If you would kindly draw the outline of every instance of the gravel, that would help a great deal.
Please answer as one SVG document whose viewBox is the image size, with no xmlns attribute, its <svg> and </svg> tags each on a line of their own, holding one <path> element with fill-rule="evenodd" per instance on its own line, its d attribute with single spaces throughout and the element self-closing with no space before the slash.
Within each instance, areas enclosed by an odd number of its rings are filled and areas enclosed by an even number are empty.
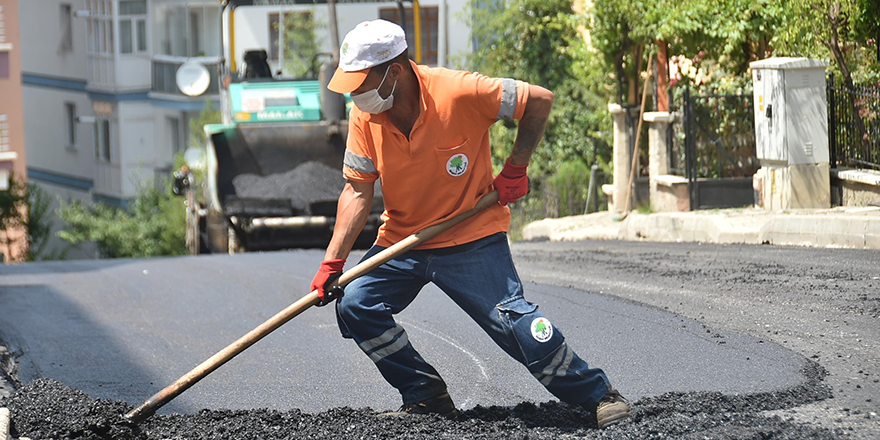
<svg viewBox="0 0 880 440">
<path fill-rule="evenodd" d="M 18 437 L 65 439 L 271 439 L 307 438 L 312 439 L 504 439 L 613 439 L 628 438 L 651 439 L 835 439 L 839 433 L 778 417 L 765 417 L 760 411 L 783 408 L 828 397 L 828 391 L 820 382 L 825 373 L 817 364 L 811 364 L 804 372 L 807 379 L 803 385 L 777 392 L 752 395 L 727 395 L 703 392 L 671 393 L 638 400 L 629 420 L 601 431 L 596 428 L 594 416 L 582 409 L 555 402 L 548 402 L 537 405 L 527 402 L 511 407 L 476 407 L 463 413 L 459 421 L 450 421 L 434 416 L 383 416 L 371 409 L 334 408 L 317 414 L 305 413 L 299 410 L 279 411 L 265 409 L 243 410 L 202 410 L 195 414 L 155 415 L 138 425 L 127 422 L 122 416 L 132 408 L 129 404 L 113 400 L 93 399 L 84 393 L 51 379 L 34 380 L 0 403 L 10 408 L 12 415 L 12 435 Z"/>
<path fill-rule="evenodd" d="M 306 162 L 287 172 L 263 176 L 252 174 L 242 174 L 235 177 L 233 183 L 237 196 L 241 198 L 268 199 L 290 199 L 293 207 L 300 212 L 310 214 L 310 204 L 317 202 L 335 202 L 338 198 L 345 183 L 342 171 L 317 161 Z"/>
</svg>

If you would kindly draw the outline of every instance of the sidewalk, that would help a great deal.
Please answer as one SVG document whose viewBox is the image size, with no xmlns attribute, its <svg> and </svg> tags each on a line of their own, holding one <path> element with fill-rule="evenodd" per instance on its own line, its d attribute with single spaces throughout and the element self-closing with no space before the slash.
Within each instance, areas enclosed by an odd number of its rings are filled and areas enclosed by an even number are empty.
<svg viewBox="0 0 880 440">
<path fill-rule="evenodd" d="M 643 240 L 665 242 L 699 242 L 723 244 L 741 243 L 870 249 L 880 249 L 880 207 L 839 207 L 826 210 L 806 210 L 777 213 L 751 208 L 645 214 L 631 213 L 623 221 L 615 222 L 613 213 L 605 212 L 554 219 L 546 219 L 531 223 L 523 229 L 523 240 L 573 241 L 591 239 Z"/>
</svg>

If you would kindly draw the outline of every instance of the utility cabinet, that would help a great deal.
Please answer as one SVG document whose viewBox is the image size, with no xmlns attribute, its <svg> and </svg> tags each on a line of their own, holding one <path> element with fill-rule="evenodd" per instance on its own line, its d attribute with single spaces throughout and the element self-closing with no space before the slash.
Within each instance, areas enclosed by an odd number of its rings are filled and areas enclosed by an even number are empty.
<svg viewBox="0 0 880 440">
<path fill-rule="evenodd" d="M 830 176 L 825 71 L 828 63 L 822 60 L 780 57 L 767 59 L 750 63 L 754 89 L 754 102 L 757 157 L 762 165 L 755 178 L 760 181 L 760 193 L 763 206 L 769 210 L 814 209 L 830 207 Z"/>
</svg>

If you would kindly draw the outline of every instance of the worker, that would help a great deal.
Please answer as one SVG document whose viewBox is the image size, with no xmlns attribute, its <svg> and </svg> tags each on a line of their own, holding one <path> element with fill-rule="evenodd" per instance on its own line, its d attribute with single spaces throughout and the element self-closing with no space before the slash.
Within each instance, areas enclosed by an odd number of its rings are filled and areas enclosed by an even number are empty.
<svg viewBox="0 0 880 440">
<path fill-rule="evenodd" d="M 342 336 L 354 339 L 387 381 L 403 395 L 400 413 L 436 413 L 454 420 L 459 414 L 439 373 L 418 353 L 404 328 L 393 317 L 406 308 L 429 281 L 437 285 L 510 356 L 522 363 L 547 390 L 564 402 L 584 407 L 595 414 L 600 429 L 628 418 L 630 404 L 612 387 L 603 370 L 589 367 L 565 341 L 562 332 L 523 296 L 523 287 L 513 264 L 506 234 L 510 220 L 509 204 L 528 193 L 527 165 L 544 132 L 554 95 L 541 87 L 510 79 L 491 78 L 475 73 L 416 65 L 408 59 L 404 31 L 394 23 L 376 20 L 361 23 L 346 35 L 341 46 L 339 66 L 328 85 L 331 91 L 351 94 L 352 108 L 343 168 L 346 183 L 339 198 L 333 236 L 311 285 L 324 304 L 336 300 L 336 313 Z M 332 284 L 340 275 L 354 242 L 369 217 L 375 181 L 380 178 L 385 210 L 375 245 L 364 255 L 364 260 L 413 233 L 472 209 L 483 195 L 497 189 L 500 202 L 349 283 L 342 292 Z M 488 128 L 499 119 L 520 120 L 512 151 L 498 176 L 494 178 Z"/>
</svg>

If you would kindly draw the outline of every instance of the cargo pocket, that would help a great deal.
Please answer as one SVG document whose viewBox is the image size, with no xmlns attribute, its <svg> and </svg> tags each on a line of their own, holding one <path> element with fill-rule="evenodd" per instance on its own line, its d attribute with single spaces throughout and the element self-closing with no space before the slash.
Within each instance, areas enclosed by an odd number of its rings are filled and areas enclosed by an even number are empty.
<svg viewBox="0 0 880 440">
<path fill-rule="evenodd" d="M 339 310 L 339 300 L 336 300 L 334 306 L 336 313 L 338 327 L 340 331 L 342 336 L 347 339 L 352 339 L 353 337 L 350 332 L 349 328 L 343 319 Z"/>
<path fill-rule="evenodd" d="M 523 338 L 531 333 L 530 328 L 533 314 L 537 311 L 538 306 L 525 300 L 524 296 L 516 296 L 496 305 L 496 310 L 498 310 L 500 322 L 506 333 L 510 342 L 510 346 L 506 348 L 509 354 L 525 365 L 529 365 L 530 361 L 528 354 L 532 351 L 529 347 L 531 343 Z"/>
</svg>

